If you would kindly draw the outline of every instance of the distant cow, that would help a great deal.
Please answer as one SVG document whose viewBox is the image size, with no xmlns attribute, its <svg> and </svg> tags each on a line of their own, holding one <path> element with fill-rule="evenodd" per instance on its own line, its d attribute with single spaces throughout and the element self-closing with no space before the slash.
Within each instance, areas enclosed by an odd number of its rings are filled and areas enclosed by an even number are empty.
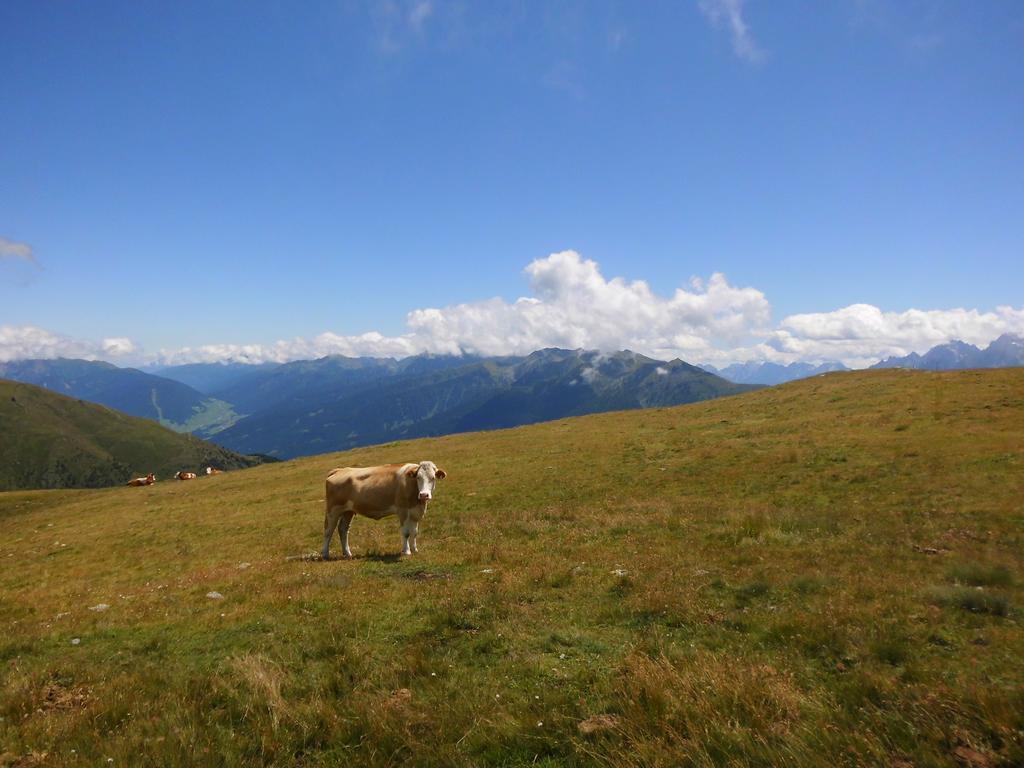
<svg viewBox="0 0 1024 768">
<path fill-rule="evenodd" d="M 197 474 L 192 472 L 179 471 L 175 476 L 176 479 L 181 480 L 189 480 L 197 478 Z"/>
<path fill-rule="evenodd" d="M 156 480 L 154 473 L 150 473 L 145 477 L 141 477 L 130 480 L 125 484 L 128 486 L 146 486 L 154 484 Z"/>
<path fill-rule="evenodd" d="M 209 475 L 213 475 L 220 474 L 223 470 L 213 468 L 209 466 L 205 468 L 205 474 L 209 476 Z"/>
<path fill-rule="evenodd" d="M 446 473 L 429 460 L 418 463 L 395 464 L 362 468 L 338 468 L 329 473 L 326 482 L 326 493 L 324 535 L 322 554 L 324 560 L 329 559 L 329 545 L 335 529 L 338 529 L 345 559 L 352 557 L 347 538 L 352 518 L 357 514 L 378 520 L 391 515 L 397 515 L 401 527 L 403 547 L 402 554 L 409 555 L 417 551 L 418 526 L 432 497 L 436 480 L 446 478 Z"/>
</svg>

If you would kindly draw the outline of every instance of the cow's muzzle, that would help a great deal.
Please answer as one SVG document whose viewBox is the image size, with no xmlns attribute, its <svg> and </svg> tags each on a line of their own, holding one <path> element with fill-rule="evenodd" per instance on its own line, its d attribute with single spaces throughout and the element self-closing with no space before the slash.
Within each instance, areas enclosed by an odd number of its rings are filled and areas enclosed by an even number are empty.
<svg viewBox="0 0 1024 768">
<path fill-rule="evenodd" d="M 420 493 L 419 494 L 419 500 L 422 501 L 429 501 L 431 498 L 431 493 L 422 492 Z"/>
</svg>

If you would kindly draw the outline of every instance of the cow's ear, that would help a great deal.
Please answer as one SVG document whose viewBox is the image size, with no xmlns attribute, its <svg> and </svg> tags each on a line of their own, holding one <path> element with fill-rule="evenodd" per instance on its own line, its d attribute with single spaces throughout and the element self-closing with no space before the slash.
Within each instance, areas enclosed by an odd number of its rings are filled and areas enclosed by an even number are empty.
<svg viewBox="0 0 1024 768">
<path fill-rule="evenodd" d="M 438 479 L 442 479 L 446 478 L 447 474 L 444 470 L 439 468 L 436 472 L 436 476 Z"/>
<path fill-rule="evenodd" d="M 418 465 L 406 471 L 406 475 L 410 477 L 412 477 L 416 476 L 419 470 L 419 469 Z"/>
</svg>

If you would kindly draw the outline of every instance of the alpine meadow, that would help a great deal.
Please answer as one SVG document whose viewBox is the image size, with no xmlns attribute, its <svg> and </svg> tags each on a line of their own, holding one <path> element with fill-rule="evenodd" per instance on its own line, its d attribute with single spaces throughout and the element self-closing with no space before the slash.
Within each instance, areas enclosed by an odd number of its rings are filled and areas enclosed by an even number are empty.
<svg viewBox="0 0 1024 768">
<path fill-rule="evenodd" d="M 1024 0 L 486 0 L 219 0 L 212 2 L 0 2 L 0 768 L 1024 768 Z"/>
<path fill-rule="evenodd" d="M 831 374 L 746 394 L 679 407 L 593 415 L 518 428 L 392 444 L 262 466 L 189 483 L 103 490 L 10 492 L 0 495 L 3 688 L 0 733 L 7 764 L 254 765 L 970 765 L 1016 765 L 1024 761 L 1024 633 L 1020 625 L 1024 555 L 1024 368 L 940 373 L 892 370 Z M 421 526 L 419 555 L 399 560 L 397 525 L 357 518 L 352 527 L 354 559 L 319 562 L 324 478 L 331 467 L 428 458 L 449 470 Z"/>
</svg>

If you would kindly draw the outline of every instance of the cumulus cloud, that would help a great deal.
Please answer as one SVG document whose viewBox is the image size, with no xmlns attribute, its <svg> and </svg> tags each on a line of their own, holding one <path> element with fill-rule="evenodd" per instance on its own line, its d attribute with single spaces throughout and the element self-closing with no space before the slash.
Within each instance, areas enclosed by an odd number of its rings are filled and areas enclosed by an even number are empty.
<svg viewBox="0 0 1024 768">
<path fill-rule="evenodd" d="M 712 25 L 716 28 L 727 27 L 731 35 L 734 53 L 739 57 L 751 62 L 757 62 L 764 58 L 764 54 L 757 44 L 743 16 L 743 10 L 744 0 L 700 0 L 698 7 Z"/>
<path fill-rule="evenodd" d="M 923 353 L 932 347 L 956 339 L 983 347 L 1003 333 L 1024 334 L 1024 308 L 1001 306 L 990 312 L 982 312 L 976 309 L 923 310 L 911 309 L 901 312 L 884 312 L 874 305 L 855 304 L 829 313 L 797 314 L 784 318 L 765 344 L 769 347 L 795 359 L 839 359 L 854 367 L 868 364 L 885 357 L 906 355 L 912 352 Z"/>
<path fill-rule="evenodd" d="M 497 298 L 439 308 L 416 309 L 406 316 L 407 334 L 389 337 L 375 332 L 349 336 L 326 332 L 312 339 L 294 339 L 267 345 L 216 345 L 160 351 L 163 363 L 232 359 L 249 362 L 292 360 L 334 354 L 402 357 L 423 352 L 446 354 L 525 354 L 544 347 L 586 348 L 608 351 L 628 348 L 656 355 L 698 355 L 716 344 L 732 341 L 752 332 L 766 333 L 771 309 L 764 295 L 756 289 L 733 287 L 722 274 L 713 274 L 706 282 L 695 278 L 688 288 L 679 288 L 670 296 L 658 296 L 644 280 L 606 279 L 595 261 L 583 259 L 576 251 L 563 251 L 534 261 L 524 269 L 532 294 L 510 302 Z"/>
<path fill-rule="evenodd" d="M 437 309 L 415 310 L 406 319 L 414 337 L 431 343 L 439 351 L 464 350 L 481 354 L 522 353 L 549 346 L 610 350 L 627 348 L 659 354 L 670 350 L 698 353 L 716 342 L 732 340 L 768 324 L 771 309 L 764 295 L 756 289 L 732 287 L 723 275 L 715 273 L 706 283 L 695 278 L 689 289 L 679 288 L 670 296 L 659 296 L 642 280 L 630 282 L 620 277 L 605 279 L 595 261 L 583 259 L 576 251 L 564 251 L 532 262 L 525 270 L 533 294 L 510 303 L 498 299 Z"/>
<path fill-rule="evenodd" d="M 131 355 L 138 351 L 137 347 L 131 339 L 124 337 L 112 337 L 103 339 L 101 343 L 101 348 L 104 356 L 113 357 L 121 357 Z"/>
<path fill-rule="evenodd" d="M 34 326 L 26 325 L 19 326 L 3 325 L 0 329 L 0 362 L 8 362 L 13 360 L 42 358 L 47 359 L 62 357 L 86 359 L 90 360 L 115 358 L 138 352 L 136 345 L 127 338 L 107 338 L 98 343 L 59 334 Z"/>
<path fill-rule="evenodd" d="M 38 265 L 32 246 L 28 244 L 11 240 L 4 237 L 0 237 L 0 260 L 17 260 L 26 262 L 33 265 Z"/>
</svg>

